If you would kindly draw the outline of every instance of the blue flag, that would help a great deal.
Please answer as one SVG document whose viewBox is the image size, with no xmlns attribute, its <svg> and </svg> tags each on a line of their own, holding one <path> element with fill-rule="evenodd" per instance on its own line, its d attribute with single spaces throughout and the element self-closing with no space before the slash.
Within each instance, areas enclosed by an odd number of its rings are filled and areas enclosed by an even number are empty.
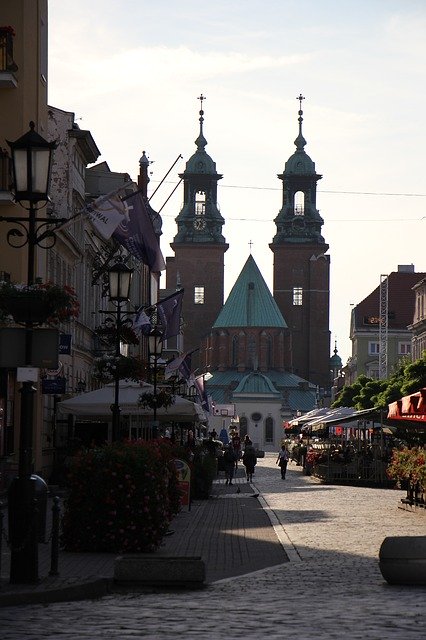
<svg viewBox="0 0 426 640">
<path fill-rule="evenodd" d="M 160 248 L 158 238 L 154 230 L 153 223 L 145 205 L 143 197 L 141 193 L 136 193 L 123 200 L 123 204 L 125 207 L 126 213 L 119 225 L 115 230 L 112 235 L 119 243 L 127 249 L 129 253 L 147 265 L 152 272 L 159 272 L 165 269 L 166 267 Z"/>
<path fill-rule="evenodd" d="M 157 308 L 158 324 L 163 332 L 163 340 L 176 336 L 180 333 L 181 314 L 183 294 L 185 290 L 181 289 L 179 291 L 158 302 L 156 306 Z"/>
</svg>

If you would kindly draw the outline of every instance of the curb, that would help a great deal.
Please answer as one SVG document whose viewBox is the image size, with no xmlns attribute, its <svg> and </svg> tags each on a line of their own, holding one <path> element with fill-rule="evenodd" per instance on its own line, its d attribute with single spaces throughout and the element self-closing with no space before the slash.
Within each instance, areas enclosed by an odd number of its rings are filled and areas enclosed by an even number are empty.
<svg viewBox="0 0 426 640">
<path fill-rule="evenodd" d="M 0 594 L 0 607 L 40 604 L 100 598 L 112 592 L 112 580 L 108 578 L 98 578 L 91 581 L 66 585 L 57 588 L 28 591 L 11 592 Z"/>
</svg>

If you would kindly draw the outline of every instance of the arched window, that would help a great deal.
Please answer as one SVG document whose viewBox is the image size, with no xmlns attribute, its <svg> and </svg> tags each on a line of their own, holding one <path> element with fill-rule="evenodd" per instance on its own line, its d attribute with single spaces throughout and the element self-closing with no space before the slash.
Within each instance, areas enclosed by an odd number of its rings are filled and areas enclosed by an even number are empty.
<svg viewBox="0 0 426 640">
<path fill-rule="evenodd" d="M 304 214 L 305 202 L 305 196 L 304 192 L 300 191 L 299 191 L 295 193 L 294 198 L 294 215 L 299 216 L 303 216 Z"/>
<path fill-rule="evenodd" d="M 267 367 L 272 369 L 273 365 L 273 342 L 272 338 L 269 334 L 266 338 L 266 353 Z"/>
<path fill-rule="evenodd" d="M 274 442 L 274 422 L 272 417 L 268 416 L 265 420 L 265 443 L 270 444 Z"/>
<path fill-rule="evenodd" d="M 238 364 L 238 354 L 239 340 L 237 335 L 234 335 L 232 339 L 232 356 L 231 358 L 232 362 L 232 366 L 237 366 Z"/>
<path fill-rule="evenodd" d="M 206 200 L 206 195 L 204 191 L 197 191 L 195 201 L 195 215 L 200 216 L 204 216 L 205 214 Z"/>
<path fill-rule="evenodd" d="M 243 416 L 244 417 L 240 417 L 240 422 L 239 420 L 240 428 L 240 437 L 242 441 L 247 434 L 247 418 Z"/>
</svg>

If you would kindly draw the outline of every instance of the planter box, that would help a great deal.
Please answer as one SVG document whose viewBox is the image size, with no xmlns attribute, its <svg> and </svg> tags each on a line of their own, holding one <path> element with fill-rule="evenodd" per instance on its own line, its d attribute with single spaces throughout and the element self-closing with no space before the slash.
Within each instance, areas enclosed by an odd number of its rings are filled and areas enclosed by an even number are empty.
<svg viewBox="0 0 426 640">
<path fill-rule="evenodd" d="M 402 536 L 400 537 L 388 537 L 384 539 L 379 552 L 379 567 L 382 574 L 385 579 L 389 584 L 408 585 L 426 585 L 426 536 Z"/>
</svg>

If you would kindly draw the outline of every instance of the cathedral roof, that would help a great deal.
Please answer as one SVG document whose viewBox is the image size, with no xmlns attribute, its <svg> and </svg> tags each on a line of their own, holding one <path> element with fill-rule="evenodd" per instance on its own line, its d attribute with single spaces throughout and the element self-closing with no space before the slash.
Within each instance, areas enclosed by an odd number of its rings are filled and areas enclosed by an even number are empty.
<svg viewBox="0 0 426 640">
<path fill-rule="evenodd" d="M 304 149 L 307 143 L 302 133 L 303 113 L 301 106 L 304 98 L 301 94 L 299 97 L 300 107 L 298 114 L 299 132 L 294 142 L 296 149 L 295 153 L 288 159 L 285 165 L 284 174 L 285 176 L 294 174 L 295 175 L 316 175 L 315 164 L 312 160 L 306 153 Z"/>
<path fill-rule="evenodd" d="M 252 256 L 250 254 L 243 268 L 213 326 L 214 329 L 220 328 L 243 327 L 287 328 L 287 325 L 263 277 Z"/>
<path fill-rule="evenodd" d="M 258 371 L 253 371 L 244 376 L 232 394 L 258 394 L 262 395 L 266 394 L 280 397 L 280 393 L 274 386 L 269 377 Z"/>
</svg>

